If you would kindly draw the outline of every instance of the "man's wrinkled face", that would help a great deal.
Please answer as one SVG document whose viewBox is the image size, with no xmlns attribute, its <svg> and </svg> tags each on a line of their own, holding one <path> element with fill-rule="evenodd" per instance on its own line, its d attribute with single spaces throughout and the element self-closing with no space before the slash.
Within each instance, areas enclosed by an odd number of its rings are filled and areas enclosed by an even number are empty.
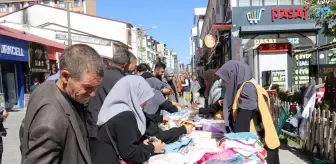
<svg viewBox="0 0 336 164">
<path fill-rule="evenodd" d="M 157 78 L 158 77 L 162 77 L 164 74 L 165 70 L 163 68 L 159 68 L 155 70 Z"/>
<path fill-rule="evenodd" d="M 79 103 L 84 104 L 89 102 L 90 98 L 95 96 L 96 88 L 100 85 L 102 81 L 102 77 L 99 76 L 95 73 L 84 73 L 80 79 L 76 79 L 71 77 L 71 74 L 67 71 L 62 71 L 61 74 L 60 80 L 62 80 L 63 87 L 65 92 L 74 100 Z"/>
<path fill-rule="evenodd" d="M 134 72 L 136 69 L 137 61 L 135 58 L 134 61 L 133 59 L 129 65 L 128 64 L 127 71 L 130 72 Z"/>
</svg>

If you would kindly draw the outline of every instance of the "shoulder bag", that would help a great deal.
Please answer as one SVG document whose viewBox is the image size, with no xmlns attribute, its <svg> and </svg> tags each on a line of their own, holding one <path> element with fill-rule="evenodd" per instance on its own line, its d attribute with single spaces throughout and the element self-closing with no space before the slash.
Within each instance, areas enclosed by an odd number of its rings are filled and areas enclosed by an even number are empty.
<svg viewBox="0 0 336 164">
<path fill-rule="evenodd" d="M 105 126 L 105 129 L 110 140 L 114 150 L 115 150 L 116 153 L 118 158 L 119 158 L 119 160 L 120 164 L 132 164 L 132 162 L 128 162 L 124 161 L 120 155 L 119 151 L 118 150 L 116 142 L 114 141 L 110 133 L 110 129 L 109 131 L 107 124 L 103 125 Z"/>
</svg>

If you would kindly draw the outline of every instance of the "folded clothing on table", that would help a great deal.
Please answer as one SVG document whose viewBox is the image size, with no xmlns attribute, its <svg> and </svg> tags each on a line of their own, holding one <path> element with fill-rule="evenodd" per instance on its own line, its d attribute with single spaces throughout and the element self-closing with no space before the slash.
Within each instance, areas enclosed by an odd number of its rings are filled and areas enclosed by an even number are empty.
<svg viewBox="0 0 336 164">
<path fill-rule="evenodd" d="M 179 152 L 184 148 L 186 147 L 191 143 L 192 139 L 193 138 L 184 137 L 183 136 L 180 140 L 173 143 L 167 144 L 165 148 L 165 154 L 175 152 Z"/>
<path fill-rule="evenodd" d="M 198 161 L 198 163 L 207 164 L 212 164 L 216 163 L 221 164 L 233 164 L 237 163 L 242 164 L 263 164 L 267 162 L 265 161 L 266 155 L 266 151 L 263 147 L 263 145 L 259 139 L 259 138 L 255 133 L 243 132 L 241 133 L 233 133 L 225 134 L 225 135 L 222 141 L 222 145 L 224 145 L 224 147 L 222 151 L 213 155 L 202 158 L 202 161 Z"/>
</svg>

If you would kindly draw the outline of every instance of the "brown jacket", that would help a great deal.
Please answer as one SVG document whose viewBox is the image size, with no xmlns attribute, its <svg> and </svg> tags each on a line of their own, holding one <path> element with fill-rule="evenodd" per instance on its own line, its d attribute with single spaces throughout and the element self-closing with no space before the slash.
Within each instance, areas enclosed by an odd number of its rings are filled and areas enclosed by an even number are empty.
<svg viewBox="0 0 336 164">
<path fill-rule="evenodd" d="M 83 121 L 79 118 L 78 114 L 73 107 L 60 91 L 57 87 L 54 81 L 47 81 L 40 85 L 31 96 L 28 105 L 24 122 L 21 128 L 21 132 L 20 136 L 22 152 L 22 164 L 91 164 L 91 161 L 88 148 L 88 139 L 83 137 L 80 127 L 84 125 Z"/>
</svg>

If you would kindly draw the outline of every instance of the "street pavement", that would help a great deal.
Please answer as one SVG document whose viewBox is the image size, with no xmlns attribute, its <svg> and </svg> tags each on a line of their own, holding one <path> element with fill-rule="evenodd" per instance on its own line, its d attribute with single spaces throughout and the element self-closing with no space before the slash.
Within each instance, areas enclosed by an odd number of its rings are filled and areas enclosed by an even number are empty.
<svg viewBox="0 0 336 164">
<path fill-rule="evenodd" d="M 19 128 L 21 124 L 21 122 L 25 114 L 25 113 L 24 109 L 23 111 L 14 112 L 10 112 L 10 114 L 4 125 L 7 129 L 8 135 L 7 133 L 7 137 L 4 137 L 4 151 L 2 164 L 20 164 L 20 159 L 21 159 L 19 147 L 20 143 L 19 138 Z M 298 164 L 306 164 L 309 162 L 307 162 L 303 159 L 303 155 L 301 155 L 297 153 L 285 146 L 284 146 L 279 150 L 280 158 L 280 163 L 283 164 L 291 164 L 289 163 Z"/>
</svg>

